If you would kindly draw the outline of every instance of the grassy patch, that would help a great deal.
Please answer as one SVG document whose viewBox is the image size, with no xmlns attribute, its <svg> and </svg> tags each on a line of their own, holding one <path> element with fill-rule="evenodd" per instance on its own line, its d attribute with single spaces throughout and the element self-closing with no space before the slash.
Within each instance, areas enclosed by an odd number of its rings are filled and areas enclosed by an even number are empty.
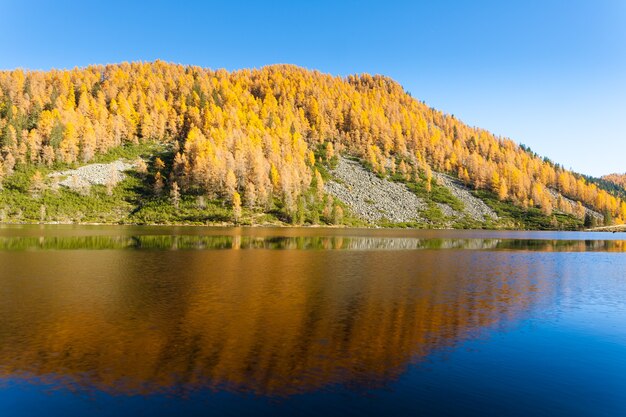
<svg viewBox="0 0 626 417">
<path fill-rule="evenodd" d="M 549 216 L 545 214 L 538 208 L 530 208 L 526 209 L 516 206 L 510 202 L 506 201 L 500 201 L 494 193 L 484 190 L 477 190 L 472 193 L 485 202 L 491 208 L 495 211 L 500 218 L 498 222 L 490 225 L 494 228 L 503 228 L 533 230 L 580 230 L 583 226 L 583 221 L 571 215 L 560 213 L 555 213 Z"/>
<path fill-rule="evenodd" d="M 110 163 L 120 159 L 123 159 L 131 161 L 140 157 L 146 159 L 150 159 L 156 156 L 173 154 L 172 149 L 166 144 L 162 142 L 151 142 L 135 143 L 126 143 L 123 145 L 110 150 L 104 154 L 96 156 L 90 163 Z"/>
<path fill-rule="evenodd" d="M 432 225 L 426 223 L 418 222 L 392 222 L 386 219 L 382 219 L 378 224 L 380 227 L 389 228 L 415 229 L 425 229 L 432 228 Z"/>
<path fill-rule="evenodd" d="M 427 184 L 426 179 L 421 173 L 420 176 L 419 181 L 407 181 L 399 175 L 395 175 L 391 178 L 395 181 L 406 183 L 408 189 L 421 198 L 450 206 L 455 211 L 461 212 L 465 209 L 463 202 L 453 195 L 447 187 L 437 184 L 435 178 L 431 182 L 431 188 L 430 192 L 426 189 Z"/>
<path fill-rule="evenodd" d="M 109 195 L 103 186 L 93 186 L 89 193 L 81 194 L 75 191 L 63 188 L 56 190 L 47 189 L 37 196 L 32 195 L 17 188 L 6 188 L 0 194 L 0 209 L 5 211 L 5 220 L 17 222 L 61 222 L 65 223 L 74 222 L 89 222 L 118 223 L 122 221 L 132 209 L 132 205 L 125 201 L 125 197 L 133 180 L 128 179 L 121 184 Z"/>
</svg>

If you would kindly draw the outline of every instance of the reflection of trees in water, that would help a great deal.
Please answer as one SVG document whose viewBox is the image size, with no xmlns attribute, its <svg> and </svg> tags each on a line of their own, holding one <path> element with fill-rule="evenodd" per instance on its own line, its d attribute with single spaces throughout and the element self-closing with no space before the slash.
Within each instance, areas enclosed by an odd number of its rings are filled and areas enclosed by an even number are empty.
<svg viewBox="0 0 626 417">
<path fill-rule="evenodd" d="M 404 250 L 427 249 L 462 249 L 485 250 L 500 249 L 558 251 L 626 251 L 626 241 L 604 240 L 544 240 L 516 239 L 478 239 L 432 238 L 424 239 L 404 237 L 365 237 L 321 236 L 242 236 L 154 235 L 144 236 L 80 236 L 60 237 L 56 236 L 44 237 L 0 237 L 0 250 L 34 250 L 51 249 L 56 250 L 91 249 L 156 249 L 160 250 L 219 249 L 251 249 L 348 250 Z"/>
<path fill-rule="evenodd" d="M 175 393 L 204 388 L 251 391 L 262 395 L 286 395 L 318 389 L 330 384 L 377 385 L 398 377 L 410 363 L 475 336 L 487 327 L 507 323 L 551 295 L 566 279 L 544 253 L 445 251 L 232 251 L 136 251 L 0 253 L 0 263 L 5 267 L 0 274 L 0 375 L 40 380 L 67 387 L 93 388 L 121 394 L 168 392 Z M 542 257 L 541 262 L 535 261 L 528 256 Z"/>
</svg>

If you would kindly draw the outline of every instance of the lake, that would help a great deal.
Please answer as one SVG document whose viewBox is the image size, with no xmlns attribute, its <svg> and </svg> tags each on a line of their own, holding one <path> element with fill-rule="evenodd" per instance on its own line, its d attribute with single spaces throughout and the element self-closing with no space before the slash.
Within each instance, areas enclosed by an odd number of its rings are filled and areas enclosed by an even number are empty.
<svg viewBox="0 0 626 417">
<path fill-rule="evenodd" d="M 303 228 L 246 228 L 59 226 L 0 226 L 0 409 L 3 416 L 316 415 L 626 416 L 626 233 L 434 231 Z"/>
</svg>

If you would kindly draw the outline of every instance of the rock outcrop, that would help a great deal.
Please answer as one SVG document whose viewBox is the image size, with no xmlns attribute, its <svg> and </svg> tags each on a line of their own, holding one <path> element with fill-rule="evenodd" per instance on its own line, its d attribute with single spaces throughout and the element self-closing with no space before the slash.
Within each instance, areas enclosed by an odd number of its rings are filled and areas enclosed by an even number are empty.
<svg viewBox="0 0 626 417">
<path fill-rule="evenodd" d="M 114 185 L 122 181 L 125 177 L 124 171 L 132 169 L 135 165 L 120 160 L 107 164 L 89 164 L 76 169 L 57 172 L 51 174 L 48 176 L 59 185 L 72 189 L 77 189 L 88 188 L 93 185 Z"/>
<path fill-rule="evenodd" d="M 426 203 L 408 190 L 405 185 L 380 178 L 365 169 L 357 162 L 341 157 L 337 166 L 332 172 L 336 180 L 326 182 L 325 191 L 336 197 L 349 206 L 354 214 L 371 223 L 375 223 L 385 220 L 395 223 L 408 222 L 423 222 L 424 220 L 420 215 L 420 211 L 426 208 Z"/>
<path fill-rule="evenodd" d="M 428 208 L 428 202 L 411 192 L 404 184 L 380 178 L 363 167 L 359 162 L 340 156 L 337 167 L 331 171 L 334 179 L 327 182 L 325 186 L 326 192 L 334 196 L 346 204 L 356 216 L 373 224 L 383 221 L 394 223 L 412 222 L 431 223 L 421 213 Z M 497 220 L 497 214 L 481 200 L 472 195 L 469 189 L 455 179 L 444 174 L 436 173 L 435 178 L 438 184 L 449 189 L 452 195 L 463 203 L 464 209 L 461 213 L 445 204 L 435 203 L 445 217 L 445 223 L 438 226 L 450 227 L 457 219 L 469 218 L 479 222 L 484 222 L 490 219 Z"/>
<path fill-rule="evenodd" d="M 471 194 L 470 190 L 461 183 L 460 181 L 445 174 L 439 173 L 433 174 L 439 183 L 449 189 L 450 193 L 463 203 L 464 207 L 463 213 L 456 212 L 457 215 L 466 216 L 476 221 L 483 222 L 489 219 L 496 220 L 498 219 L 497 214 L 488 206 L 483 201 Z"/>
</svg>

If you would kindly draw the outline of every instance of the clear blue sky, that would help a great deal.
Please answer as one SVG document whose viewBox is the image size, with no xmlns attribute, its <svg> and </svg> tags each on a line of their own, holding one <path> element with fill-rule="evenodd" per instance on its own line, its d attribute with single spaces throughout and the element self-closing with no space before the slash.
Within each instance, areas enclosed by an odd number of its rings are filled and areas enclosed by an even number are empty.
<svg viewBox="0 0 626 417">
<path fill-rule="evenodd" d="M 416 97 L 467 122 L 528 145 L 537 152 L 578 171 L 595 175 L 626 170 L 626 0 L 588 0 L 346 1 L 186 1 L 169 2 L 157 1 L 0 1 L 0 69 L 26 68 L 31 69 L 68 68 L 96 63 L 162 59 L 167 61 L 216 68 L 236 69 L 278 63 L 290 63 L 339 75 L 364 72 L 385 74 L 397 80 Z"/>
</svg>

